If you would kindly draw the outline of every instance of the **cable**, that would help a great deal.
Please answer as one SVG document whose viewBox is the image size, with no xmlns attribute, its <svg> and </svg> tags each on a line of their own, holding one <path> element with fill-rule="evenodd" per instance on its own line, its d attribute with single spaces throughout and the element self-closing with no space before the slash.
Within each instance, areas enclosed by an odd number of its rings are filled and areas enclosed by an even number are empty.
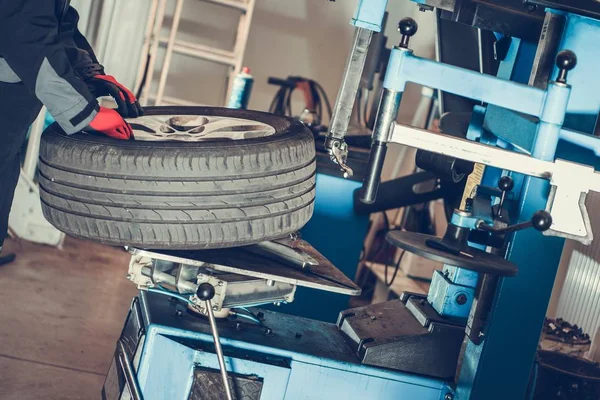
<svg viewBox="0 0 600 400">
<path fill-rule="evenodd" d="M 256 316 L 251 311 L 244 307 L 233 308 L 231 314 L 237 317 L 240 317 L 245 318 L 251 320 L 259 325 L 263 326 L 263 322 Z M 243 311 L 248 314 L 245 314 L 241 313 L 237 310 L 241 310 Z"/>
<path fill-rule="evenodd" d="M 369 119 L 368 118 L 368 114 L 369 106 L 368 108 L 369 102 L 369 96 L 370 92 L 366 89 L 364 89 L 365 93 L 364 106 L 363 114 L 363 118 L 364 126 L 367 127 Z"/>
<path fill-rule="evenodd" d="M 149 54 L 148 53 L 146 61 L 142 78 L 140 82 L 140 85 L 136 94 L 137 99 L 141 98 L 143 91 L 144 88 L 148 78 L 150 62 L 151 55 Z"/>
<path fill-rule="evenodd" d="M 354 113 L 355 113 L 358 125 L 361 126 L 362 124 L 362 104 L 363 92 L 364 91 L 360 90 L 357 93 L 357 97 L 356 97 Z"/>
<path fill-rule="evenodd" d="M 188 304 L 193 304 L 189 299 L 179 294 L 169 291 L 165 289 L 160 289 L 148 288 L 147 291 L 150 292 L 160 294 L 178 299 Z M 161 287 L 162 288 L 163 287 L 159 285 L 159 287 Z"/>
<path fill-rule="evenodd" d="M 329 120 L 331 120 L 332 114 L 332 108 L 329 99 L 321 85 L 315 81 L 310 79 L 291 76 L 284 80 L 276 78 L 269 78 L 269 83 L 280 86 L 269 106 L 269 112 L 273 113 L 277 115 L 294 117 L 292 106 L 292 97 L 294 92 L 297 88 L 306 91 L 307 83 L 309 93 L 305 93 L 313 98 L 314 110 L 308 110 L 315 113 L 318 120 L 322 122 L 324 120 L 323 109 L 324 102 L 327 111 Z"/>
<path fill-rule="evenodd" d="M 385 226 L 379 231 L 374 235 L 377 236 L 381 232 L 385 234 L 391 230 L 390 222 L 386 212 L 382 212 Z M 372 253 L 374 258 L 376 258 L 382 250 L 386 247 L 387 243 L 384 238 L 379 244 L 376 251 Z M 367 257 L 367 253 L 365 250 L 365 246 L 363 241 L 363 250 L 360 258 L 359 263 L 364 261 Z"/>
<path fill-rule="evenodd" d="M 391 280 L 388 284 L 388 264 L 386 261 L 384 275 L 385 284 L 389 287 L 393 284 L 395 280 L 402 260 L 406 252 L 407 251 L 403 251 L 398 259 L 398 260 L 395 265 L 395 269 Z"/>
<path fill-rule="evenodd" d="M 329 119 L 331 119 L 332 115 L 332 108 L 328 97 L 325 91 L 321 85 L 317 82 L 313 81 L 317 90 L 320 94 L 320 96 L 324 99 L 328 114 Z"/>
</svg>

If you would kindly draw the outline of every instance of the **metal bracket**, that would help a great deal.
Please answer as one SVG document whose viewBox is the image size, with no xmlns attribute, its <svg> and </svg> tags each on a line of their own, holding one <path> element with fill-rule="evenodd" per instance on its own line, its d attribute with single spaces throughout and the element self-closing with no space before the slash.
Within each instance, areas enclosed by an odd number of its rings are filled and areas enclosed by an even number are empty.
<svg viewBox="0 0 600 400">
<path fill-rule="evenodd" d="M 553 162 L 540 160 L 526 155 L 513 152 L 467 140 L 412 127 L 394 123 L 391 142 L 450 156 L 543 179 L 550 181 L 551 188 L 546 209 L 552 215 L 553 223 L 550 229 L 544 235 L 565 237 L 589 245 L 593 239 L 591 224 L 585 205 L 585 196 L 589 191 L 600 192 L 600 174 L 591 167 L 562 160 L 557 160 Z"/>
</svg>

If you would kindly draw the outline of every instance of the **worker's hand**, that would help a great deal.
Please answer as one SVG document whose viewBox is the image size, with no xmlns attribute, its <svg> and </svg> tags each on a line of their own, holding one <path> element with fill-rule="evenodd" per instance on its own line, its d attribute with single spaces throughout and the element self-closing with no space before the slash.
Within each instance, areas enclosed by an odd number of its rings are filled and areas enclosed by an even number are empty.
<svg viewBox="0 0 600 400">
<path fill-rule="evenodd" d="M 95 117 L 84 131 L 99 133 L 115 139 L 127 140 L 131 138 L 132 132 L 132 128 L 115 110 L 103 107 L 101 107 Z"/>
<path fill-rule="evenodd" d="M 86 80 L 89 88 L 96 97 L 107 96 L 113 97 L 118 107 L 119 114 L 124 118 L 135 118 L 143 115 L 143 109 L 132 92 L 127 88 L 121 84 L 112 76 L 100 74 Z"/>
</svg>

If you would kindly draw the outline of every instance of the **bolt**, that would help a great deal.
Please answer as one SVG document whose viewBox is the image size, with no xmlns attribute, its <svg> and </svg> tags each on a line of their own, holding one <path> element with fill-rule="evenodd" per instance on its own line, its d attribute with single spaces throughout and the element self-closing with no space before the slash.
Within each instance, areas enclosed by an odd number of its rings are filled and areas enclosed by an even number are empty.
<svg viewBox="0 0 600 400">
<path fill-rule="evenodd" d="M 457 304 L 462 305 L 466 304 L 466 303 L 468 299 L 466 295 L 462 293 L 456 297 L 456 300 Z"/>
<path fill-rule="evenodd" d="M 175 315 L 176 317 L 181 318 L 183 317 L 183 311 L 181 310 L 176 310 Z"/>
<path fill-rule="evenodd" d="M 526 8 L 528 12 L 533 12 L 537 10 L 538 6 L 534 4 L 528 4 L 527 3 Z"/>
<path fill-rule="evenodd" d="M 371 316 L 370 319 L 372 320 L 376 320 L 376 316 Z"/>
<path fill-rule="evenodd" d="M 219 281 L 218 284 L 218 286 L 222 287 L 224 284 L 224 282 L 223 281 Z"/>
<path fill-rule="evenodd" d="M 298 339 L 302 337 L 302 334 L 298 332 L 298 333 L 295 334 L 295 337 Z"/>
<path fill-rule="evenodd" d="M 454 398 L 453 394 L 449 393 L 448 393 L 444 396 L 444 400 L 453 400 Z"/>
</svg>

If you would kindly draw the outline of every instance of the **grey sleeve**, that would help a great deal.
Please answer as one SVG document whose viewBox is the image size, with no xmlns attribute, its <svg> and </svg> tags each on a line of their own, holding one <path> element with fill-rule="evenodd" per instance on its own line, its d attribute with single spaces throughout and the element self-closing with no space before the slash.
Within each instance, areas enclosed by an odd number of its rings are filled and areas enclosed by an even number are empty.
<svg viewBox="0 0 600 400">
<path fill-rule="evenodd" d="M 24 84 L 46 107 L 67 134 L 75 133 L 86 127 L 96 115 L 99 107 L 98 103 L 83 81 L 78 78 L 72 68 L 58 34 L 58 23 L 56 19 L 53 1 L 41 0 L 0 0 L 0 54 L 13 72 Z"/>
</svg>

